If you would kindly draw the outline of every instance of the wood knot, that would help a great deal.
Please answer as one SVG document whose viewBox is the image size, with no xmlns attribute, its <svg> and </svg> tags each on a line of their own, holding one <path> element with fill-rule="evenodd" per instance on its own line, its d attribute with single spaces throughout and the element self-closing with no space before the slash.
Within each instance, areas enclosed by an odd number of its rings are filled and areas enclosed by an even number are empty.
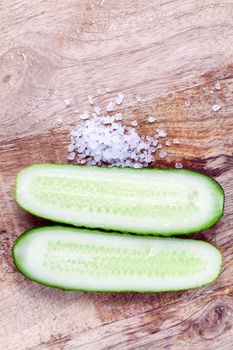
<svg viewBox="0 0 233 350">
<path fill-rule="evenodd" d="M 20 50 L 21 49 L 13 48 L 3 54 L 0 58 L 0 91 L 1 97 L 2 97 L 10 93 L 18 84 L 22 78 L 23 75 L 26 67 L 25 57 Z"/>
<path fill-rule="evenodd" d="M 233 309 L 226 303 L 219 302 L 217 303 L 213 303 L 209 304 L 206 310 L 194 327 L 199 335 L 204 339 L 208 340 L 213 339 L 221 335 L 225 331 L 231 328 L 231 317 Z"/>
</svg>

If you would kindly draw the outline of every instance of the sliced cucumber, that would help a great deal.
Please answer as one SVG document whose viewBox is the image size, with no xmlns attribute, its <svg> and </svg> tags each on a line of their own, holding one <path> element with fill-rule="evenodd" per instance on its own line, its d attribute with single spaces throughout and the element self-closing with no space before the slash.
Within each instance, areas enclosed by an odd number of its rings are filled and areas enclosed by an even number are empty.
<svg viewBox="0 0 233 350">
<path fill-rule="evenodd" d="M 130 235 L 113 233 L 104 233 L 100 231 L 55 226 L 32 229 L 20 236 L 16 241 L 13 248 L 13 255 L 16 266 L 21 273 L 33 280 L 43 284 L 64 289 L 90 291 L 165 291 L 191 289 L 214 281 L 220 272 L 222 259 L 219 251 L 208 243 L 201 241 L 166 238 L 134 236 Z"/>
<path fill-rule="evenodd" d="M 19 173 L 16 180 L 16 200 L 24 209 L 36 215 L 59 222 L 95 228 L 113 229 L 118 231 L 133 232 L 141 234 L 158 234 L 165 235 L 190 233 L 210 227 L 221 217 L 223 212 L 224 194 L 222 189 L 216 181 L 202 174 L 186 170 L 177 170 L 114 168 L 86 167 L 87 166 L 69 165 L 39 164 L 28 167 Z"/>
</svg>

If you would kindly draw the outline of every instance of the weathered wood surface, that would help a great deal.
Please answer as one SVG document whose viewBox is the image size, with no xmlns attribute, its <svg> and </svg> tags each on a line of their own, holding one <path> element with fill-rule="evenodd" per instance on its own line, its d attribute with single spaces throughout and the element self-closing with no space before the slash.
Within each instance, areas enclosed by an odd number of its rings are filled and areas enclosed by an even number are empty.
<svg viewBox="0 0 233 350">
<path fill-rule="evenodd" d="M 199 0 L 174 1 L 153 0 L 103 1 L 73 0 L 41 1 L 12 0 L 0 2 L 0 231 L 0 347 L 5 350 L 44 349 L 89 349 L 150 349 L 155 350 L 219 349 L 230 350 L 233 346 L 233 216 L 232 210 L 233 172 L 233 1 Z M 155 114 L 171 137 L 179 137 L 181 145 L 171 148 L 168 158 L 159 164 L 164 166 L 173 165 L 175 161 L 182 161 L 186 167 L 202 171 L 215 177 L 223 186 L 226 192 L 225 215 L 214 228 L 195 236 L 208 240 L 220 248 L 224 256 L 224 262 L 222 274 L 215 284 L 193 291 L 158 294 L 107 294 L 65 292 L 45 287 L 29 281 L 16 272 L 12 262 L 11 253 L 12 242 L 24 230 L 45 222 L 22 211 L 15 203 L 13 197 L 13 183 L 16 172 L 24 166 L 37 162 L 67 162 L 67 149 L 69 129 L 78 121 L 72 108 L 65 108 L 63 98 L 74 98 L 75 104 L 81 109 L 85 107 L 88 94 L 96 96 L 96 90 L 110 87 L 114 93 L 123 92 L 126 97 L 124 108 L 129 120 L 137 118 L 142 124 L 140 131 L 150 133 L 149 125 L 143 123 L 148 115 Z M 112 95 L 103 91 L 98 98 L 100 105 L 105 104 Z M 59 127 L 55 126 L 57 114 L 64 115 L 64 124 Z M 221 104 L 221 110 L 215 114 L 212 110 L 213 103 Z M 141 95 L 142 102 L 139 107 L 134 98 L 134 94 Z M 218 91 L 213 87 L 217 79 L 221 82 L 222 89 Z M 184 101 L 191 100 L 191 107 L 186 107 Z"/>
</svg>

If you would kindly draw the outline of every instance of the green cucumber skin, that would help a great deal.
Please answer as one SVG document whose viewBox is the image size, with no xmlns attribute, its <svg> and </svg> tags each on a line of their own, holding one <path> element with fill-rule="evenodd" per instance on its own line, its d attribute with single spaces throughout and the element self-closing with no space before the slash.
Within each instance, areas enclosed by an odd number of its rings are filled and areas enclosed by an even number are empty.
<svg viewBox="0 0 233 350">
<path fill-rule="evenodd" d="M 59 289 L 65 291 L 93 292 L 98 292 L 102 293 L 111 292 L 123 293 L 126 292 L 143 293 L 160 292 L 173 292 L 189 290 L 200 288 L 213 283 L 216 281 L 221 271 L 223 259 L 220 250 L 213 246 L 209 243 L 204 241 L 199 241 L 198 240 L 199 244 L 211 246 L 214 249 L 219 253 L 219 268 L 214 278 L 205 283 L 199 284 L 189 288 L 161 290 L 157 289 L 153 291 L 151 290 L 139 290 L 141 291 L 126 289 L 122 289 L 118 290 L 114 289 L 101 290 L 97 289 L 87 289 L 69 288 L 55 284 L 51 284 L 44 281 L 40 279 L 35 278 L 26 272 L 18 260 L 15 251 L 17 244 L 21 242 L 24 238 L 40 231 L 42 232 L 45 230 L 57 230 L 61 229 L 64 231 L 72 231 L 75 233 L 77 229 L 67 226 L 44 226 L 42 227 L 34 228 L 26 231 L 17 238 L 14 243 L 12 249 L 12 253 L 13 261 L 18 271 L 27 278 L 32 281 L 48 287 Z M 119 236 L 119 233 L 115 232 L 107 232 L 94 230 L 90 230 L 96 233 L 101 234 L 107 236 Z M 169 240 L 184 241 L 183 239 L 177 238 L 155 238 L 151 237 L 151 239 Z M 137 239 L 146 239 L 146 237 L 136 235 Z M 123 233 L 122 236 L 134 237 L 130 234 L 127 234 Z M 197 242 L 197 240 L 189 239 L 188 242 Z M 84 231 L 87 229 L 79 229 Z"/>
<path fill-rule="evenodd" d="M 71 164 L 59 164 L 51 163 L 43 164 L 37 163 L 29 166 L 23 169 L 16 175 L 14 191 L 16 201 L 20 207 L 33 215 L 40 217 L 44 219 L 63 224 L 72 225 L 78 227 L 87 227 L 93 229 L 97 229 L 99 228 L 108 231 L 116 231 L 124 233 L 131 233 L 139 235 L 153 235 L 164 236 L 169 237 L 173 235 L 187 235 L 193 233 L 199 232 L 210 228 L 216 224 L 220 219 L 223 215 L 224 211 L 225 195 L 224 191 L 221 185 L 214 179 L 207 176 L 202 173 L 190 170 L 184 169 L 175 169 L 171 168 L 167 169 L 153 168 L 144 168 L 135 170 L 131 168 L 124 168 L 124 171 L 133 172 L 144 172 L 153 171 L 174 172 L 184 173 L 190 174 L 191 172 L 193 176 L 203 177 L 212 183 L 215 188 L 216 192 L 222 200 L 222 207 L 219 211 L 210 221 L 203 225 L 194 228 L 187 231 L 169 230 L 162 232 L 154 230 L 153 232 L 149 231 L 135 231 L 137 230 L 131 231 L 123 228 L 107 226 L 103 226 L 91 225 L 92 224 L 85 225 L 81 223 L 74 223 L 71 221 L 47 216 L 36 213 L 29 208 L 24 205 L 18 200 L 17 191 L 18 182 L 20 181 L 20 176 L 29 169 L 31 168 L 53 166 L 56 167 L 69 168 L 73 168 L 78 167 L 92 170 L 94 168 L 98 171 L 103 171 L 103 167 L 83 166 Z M 114 166 L 114 170 L 121 171 L 122 169 Z M 107 171 L 108 168 L 104 168 Z"/>
</svg>

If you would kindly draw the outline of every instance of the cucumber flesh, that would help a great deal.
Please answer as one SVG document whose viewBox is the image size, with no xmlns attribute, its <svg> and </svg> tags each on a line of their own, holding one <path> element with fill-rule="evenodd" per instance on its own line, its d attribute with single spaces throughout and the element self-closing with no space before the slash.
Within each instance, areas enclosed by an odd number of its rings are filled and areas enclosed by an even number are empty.
<svg viewBox="0 0 233 350">
<path fill-rule="evenodd" d="M 222 259 L 219 250 L 208 243 L 201 241 L 166 238 L 136 236 L 82 229 L 57 226 L 32 229 L 20 236 L 16 241 L 13 248 L 13 256 L 15 264 L 19 271 L 30 279 L 49 286 L 72 290 L 95 291 L 134 291 L 138 292 L 151 291 L 171 291 L 189 289 L 199 287 L 215 280 L 220 272 Z"/>
<path fill-rule="evenodd" d="M 114 168 L 104 168 L 73 165 L 37 164 L 24 169 L 16 177 L 16 199 L 20 206 L 35 215 L 59 222 L 80 226 L 95 228 L 112 229 L 117 231 L 132 232 L 140 234 L 158 234 L 162 235 L 183 234 L 199 231 L 214 225 L 223 214 L 224 194 L 220 185 L 212 179 L 202 174 L 186 170 L 177 170 Z"/>
</svg>

